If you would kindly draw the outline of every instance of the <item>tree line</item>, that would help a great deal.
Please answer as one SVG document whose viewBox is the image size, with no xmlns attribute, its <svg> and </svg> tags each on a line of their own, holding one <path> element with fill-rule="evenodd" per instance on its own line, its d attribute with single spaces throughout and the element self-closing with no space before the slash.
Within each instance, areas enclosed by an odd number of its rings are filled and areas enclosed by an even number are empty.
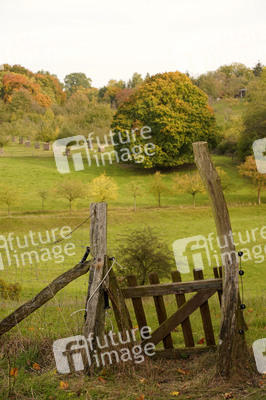
<svg viewBox="0 0 266 400">
<path fill-rule="evenodd" d="M 34 73 L 19 65 L 3 65 L 0 71 L 0 147 L 6 145 L 11 136 L 22 136 L 30 140 L 50 142 L 56 139 L 78 135 L 87 136 L 90 131 L 101 139 L 112 129 L 115 135 L 126 137 L 127 133 L 134 131 L 134 141 L 132 133 L 128 144 L 120 143 L 116 149 L 127 147 L 129 154 L 135 154 L 131 147 L 144 145 L 144 140 L 139 133 L 141 127 L 148 125 L 152 132 L 152 142 L 155 147 L 155 157 L 144 157 L 143 167 L 160 169 L 165 167 L 181 165 L 188 162 L 193 162 L 192 141 L 207 140 L 212 151 L 238 158 L 243 161 L 252 154 L 252 144 L 255 140 L 263 138 L 265 134 L 266 108 L 266 69 L 259 63 L 252 69 L 238 63 L 222 66 L 213 72 L 208 72 L 196 78 L 177 71 L 143 77 L 135 72 L 129 82 L 110 80 L 107 85 L 99 89 L 92 87 L 92 80 L 83 73 L 71 73 L 65 77 L 63 85 L 56 76 L 42 70 Z M 241 104 L 241 113 L 230 116 L 222 123 L 218 123 L 211 106 L 221 98 L 229 107 Z M 235 98 L 243 87 L 247 89 L 245 97 L 241 99 Z M 135 163 L 134 157 L 128 157 L 128 162 Z"/>
<path fill-rule="evenodd" d="M 41 211 L 45 212 L 45 203 L 48 198 L 55 196 L 67 200 L 70 213 L 74 203 L 79 199 L 89 198 L 99 202 L 107 202 L 116 200 L 119 194 L 118 185 L 115 179 L 109 176 L 108 177 L 105 172 L 94 178 L 90 183 L 84 183 L 78 180 L 65 179 L 64 181 L 59 181 L 53 189 L 45 188 L 38 190 L 37 194 L 41 201 Z M 164 176 L 160 171 L 156 171 L 151 177 L 145 188 L 143 180 L 134 180 L 128 184 L 127 189 L 128 196 L 132 198 L 134 203 L 134 211 L 137 212 L 137 203 L 138 199 L 148 193 L 152 194 L 156 200 L 159 208 L 161 207 L 162 198 L 171 195 L 189 194 L 192 198 L 193 209 L 196 207 L 196 195 L 205 193 L 205 188 L 198 171 L 193 172 L 189 174 L 185 173 L 177 173 L 172 176 L 171 188 L 165 183 Z M 266 188 L 266 176 L 257 171 L 256 165 L 253 157 L 249 156 L 245 162 L 238 167 L 240 175 L 248 177 L 256 190 L 258 195 L 258 204 L 261 204 L 261 191 Z M 0 183 L 0 204 L 7 206 L 8 215 L 11 216 L 11 209 L 15 206 L 19 205 L 23 198 L 22 194 L 14 186 Z M 216 167 L 218 173 L 221 179 L 222 188 L 225 193 L 233 190 L 234 186 L 227 173 L 221 167 Z"/>
</svg>

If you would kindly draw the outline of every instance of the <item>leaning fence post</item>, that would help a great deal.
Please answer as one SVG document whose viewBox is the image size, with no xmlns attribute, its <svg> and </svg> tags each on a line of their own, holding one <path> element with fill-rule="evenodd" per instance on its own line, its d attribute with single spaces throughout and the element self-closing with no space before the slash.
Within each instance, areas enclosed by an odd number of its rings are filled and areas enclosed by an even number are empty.
<svg viewBox="0 0 266 400">
<path fill-rule="evenodd" d="M 94 260 L 90 273 L 88 293 L 86 304 L 86 313 L 84 334 L 87 339 L 90 335 L 92 339 L 93 337 L 92 344 L 95 350 L 96 348 L 96 337 L 101 337 L 104 333 L 104 325 L 105 315 L 104 304 L 103 287 L 101 283 L 107 271 L 108 265 L 106 261 L 107 247 L 107 204 L 103 202 L 101 203 L 90 203 L 90 210 L 91 219 L 90 230 L 90 244 L 91 254 Z"/>
<path fill-rule="evenodd" d="M 223 281 L 223 289 L 220 330 L 218 352 L 216 368 L 218 374 L 227 377 L 237 370 L 242 368 L 247 364 L 246 355 L 247 357 L 242 311 L 239 306 L 239 287 L 238 283 L 239 273 L 239 269 L 237 255 L 232 237 L 232 232 L 229 214 L 222 188 L 220 178 L 212 162 L 209 152 L 207 142 L 195 142 L 193 148 L 195 161 L 202 179 L 209 194 L 213 214 L 215 221 L 217 233 L 222 245 L 220 250 L 222 262 L 224 268 Z"/>
</svg>

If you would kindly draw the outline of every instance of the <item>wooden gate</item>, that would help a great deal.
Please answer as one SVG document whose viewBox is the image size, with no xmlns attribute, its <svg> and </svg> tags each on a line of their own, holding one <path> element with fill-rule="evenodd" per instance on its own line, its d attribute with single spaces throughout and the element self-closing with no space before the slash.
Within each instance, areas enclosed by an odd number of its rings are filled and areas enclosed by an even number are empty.
<svg viewBox="0 0 266 400">
<path fill-rule="evenodd" d="M 216 345 L 208 300 L 217 292 L 221 306 L 222 286 L 222 267 L 213 267 L 214 279 L 204 279 L 203 270 L 193 270 L 194 281 L 190 281 L 182 282 L 181 275 L 178 271 L 172 272 L 172 283 L 160 283 L 157 273 L 153 273 L 149 275 L 150 285 L 138 286 L 136 275 L 131 275 L 126 277 L 128 287 L 120 289 L 113 274 L 112 276 L 109 291 L 119 329 L 124 328 L 132 327 L 132 323 L 124 299 L 131 299 L 139 329 L 148 325 L 143 304 L 142 298 L 147 297 L 153 297 L 159 325 L 151 334 L 150 338 L 143 341 L 142 346 L 151 341 L 155 345 L 162 342 L 165 349 L 156 349 L 156 354 L 155 358 L 161 357 L 166 358 L 176 358 L 182 353 L 191 354 L 208 350 L 216 350 Z M 206 346 L 202 347 L 195 347 L 195 343 L 191 326 L 190 315 L 199 308 L 206 342 Z M 179 325 L 181 324 L 185 347 L 181 349 L 174 348 L 171 332 Z M 174 295 L 176 300 L 177 310 L 168 318 L 164 298 L 165 295 Z M 195 292 L 195 295 L 187 301 L 185 294 Z"/>
</svg>

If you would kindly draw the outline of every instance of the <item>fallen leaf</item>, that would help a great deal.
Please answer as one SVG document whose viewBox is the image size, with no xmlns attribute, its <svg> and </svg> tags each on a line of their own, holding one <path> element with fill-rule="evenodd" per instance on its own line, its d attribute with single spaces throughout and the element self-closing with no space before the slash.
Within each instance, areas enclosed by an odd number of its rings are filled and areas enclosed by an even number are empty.
<svg viewBox="0 0 266 400">
<path fill-rule="evenodd" d="M 177 372 L 182 375 L 185 375 L 189 374 L 190 371 L 187 371 L 183 369 L 179 368 L 177 368 Z"/>
<path fill-rule="evenodd" d="M 33 369 L 36 370 L 40 370 L 41 368 L 39 364 L 38 363 L 34 363 L 32 366 Z"/>
<path fill-rule="evenodd" d="M 59 388 L 64 390 L 68 388 L 68 386 L 69 386 L 67 382 L 61 381 L 60 382 Z"/>
<path fill-rule="evenodd" d="M 205 342 L 205 338 L 200 339 L 197 343 L 199 344 L 203 344 Z"/>
<path fill-rule="evenodd" d="M 18 368 L 14 367 L 16 368 L 12 368 L 10 372 L 10 376 L 12 376 L 17 377 L 18 373 Z"/>
<path fill-rule="evenodd" d="M 234 396 L 232 392 L 227 392 L 229 393 L 225 393 L 224 396 L 226 399 L 230 399 L 234 398 Z"/>
<path fill-rule="evenodd" d="M 252 313 L 254 310 L 253 308 L 248 308 L 248 312 Z"/>
<path fill-rule="evenodd" d="M 98 377 L 98 381 L 99 380 L 103 383 L 107 382 L 106 381 L 103 377 L 99 376 L 101 377 Z"/>
<path fill-rule="evenodd" d="M 28 329 L 32 331 L 34 330 L 34 327 L 29 327 Z"/>
<path fill-rule="evenodd" d="M 144 400 L 145 399 L 145 395 L 141 394 L 143 395 L 140 395 L 140 396 L 135 399 L 137 400 Z"/>
<path fill-rule="evenodd" d="M 178 396 L 180 393 L 177 391 L 175 391 L 171 393 L 171 396 Z"/>
<path fill-rule="evenodd" d="M 144 384 L 148 382 L 147 381 L 145 378 L 141 378 L 140 381 L 140 383 Z"/>
</svg>

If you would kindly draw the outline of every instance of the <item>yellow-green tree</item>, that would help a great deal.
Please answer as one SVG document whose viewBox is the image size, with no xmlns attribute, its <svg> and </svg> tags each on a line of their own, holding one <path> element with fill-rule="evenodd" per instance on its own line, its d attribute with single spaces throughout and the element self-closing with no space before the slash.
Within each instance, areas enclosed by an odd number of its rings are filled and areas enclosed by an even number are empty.
<svg viewBox="0 0 266 400">
<path fill-rule="evenodd" d="M 239 166 L 238 167 L 240 174 L 240 175 L 245 176 L 250 178 L 253 184 L 257 189 L 258 203 L 260 206 L 261 202 L 261 190 L 265 190 L 266 186 L 266 174 L 263 174 L 258 171 L 254 157 L 255 156 L 250 156 L 246 157 L 245 162 Z"/>
<path fill-rule="evenodd" d="M 142 196 L 144 191 L 141 182 L 134 181 L 128 185 L 129 191 L 132 196 L 133 196 L 134 202 L 134 210 L 136 213 L 136 203 L 137 197 L 141 197 Z"/>
<path fill-rule="evenodd" d="M 220 177 L 221 181 L 221 185 L 224 192 L 227 192 L 231 190 L 234 186 L 230 179 L 230 178 L 226 172 L 220 167 L 218 166 L 216 169 Z"/>
<path fill-rule="evenodd" d="M 165 194 L 169 192 L 168 188 L 164 181 L 163 182 L 163 177 L 161 173 L 162 172 L 157 171 L 156 172 L 153 176 L 149 186 L 151 192 L 158 200 L 158 207 L 161 207 L 161 197 Z"/>
<path fill-rule="evenodd" d="M 192 195 L 193 199 L 193 207 L 194 209 L 196 204 L 195 202 L 195 198 L 198 193 L 203 193 L 205 192 L 205 188 L 202 180 L 198 172 L 189 175 L 187 174 L 176 174 L 173 178 L 172 188 L 173 192 L 180 194 L 188 193 L 188 194 Z"/>
<path fill-rule="evenodd" d="M 155 146 L 154 150 L 155 154 L 151 156 L 150 152 L 143 152 L 144 161 L 140 165 L 147 168 L 154 167 L 159 169 L 162 166 L 177 166 L 193 160 L 192 142 L 206 140 L 211 148 L 216 145 L 217 139 L 216 123 L 213 111 L 209 105 L 207 95 L 194 85 L 186 75 L 176 71 L 161 74 L 157 74 L 146 80 L 135 90 L 125 103 L 120 105 L 113 119 L 112 130 L 115 134 L 114 139 L 117 144 L 117 151 L 127 148 L 133 155 L 136 145 L 144 147 L 147 143 L 151 143 Z M 127 131 L 130 137 L 130 141 L 123 143 L 119 142 L 119 135 L 127 136 Z M 142 127 L 149 127 L 151 131 L 142 131 Z M 134 158 L 127 162 L 135 163 Z"/>
<path fill-rule="evenodd" d="M 88 185 L 84 184 L 83 182 L 77 181 L 72 181 L 68 181 L 62 182 L 58 184 L 55 190 L 56 193 L 58 197 L 62 197 L 68 200 L 69 202 L 69 208 L 71 212 L 73 202 L 77 199 L 86 197 L 88 193 Z"/>
<path fill-rule="evenodd" d="M 15 206 L 19 204 L 21 199 L 20 194 L 18 191 L 18 189 L 12 186 L 0 183 L 0 203 L 6 205 L 8 210 L 8 214 L 10 218 L 11 214 L 11 207 Z"/>
<path fill-rule="evenodd" d="M 118 187 L 116 182 L 114 178 L 106 176 L 105 172 L 99 176 L 93 179 L 91 183 L 91 188 L 90 192 L 93 197 L 94 197 L 96 201 L 101 202 L 109 200 L 114 200 L 117 198 L 118 194 Z"/>
</svg>

